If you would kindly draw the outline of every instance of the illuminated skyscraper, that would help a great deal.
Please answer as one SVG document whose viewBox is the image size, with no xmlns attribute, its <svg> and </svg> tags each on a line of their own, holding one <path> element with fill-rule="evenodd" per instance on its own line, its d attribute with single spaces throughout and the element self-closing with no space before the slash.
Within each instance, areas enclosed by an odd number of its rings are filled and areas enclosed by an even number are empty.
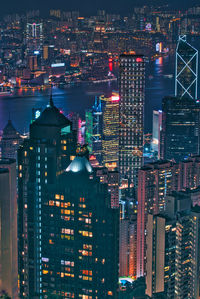
<svg viewBox="0 0 200 299">
<path fill-rule="evenodd" d="M 41 269 L 44 255 L 43 251 L 47 240 L 51 238 L 43 233 L 44 205 L 44 200 L 47 191 L 55 182 L 57 175 L 63 172 L 75 156 L 76 146 L 76 133 L 72 129 L 72 123 L 55 107 L 51 97 L 50 102 L 46 109 L 41 114 L 30 126 L 30 138 L 24 141 L 18 152 L 18 237 L 19 241 L 18 245 L 19 267 L 19 285 L 21 298 L 34 298 L 34 296 L 42 296 L 42 274 Z M 51 227 L 51 221 L 47 224 Z"/>
<path fill-rule="evenodd" d="M 166 298 L 170 299 L 199 298 L 199 268 L 200 262 L 199 253 L 200 245 L 199 241 L 200 235 L 200 206 L 192 207 L 191 199 L 194 194 L 194 190 L 185 190 L 187 191 L 174 192 L 166 198 L 166 208 L 165 215 L 148 215 L 147 236 L 147 255 L 146 294 L 150 296 L 161 292 L 165 292 Z"/>
<path fill-rule="evenodd" d="M 107 98 L 101 97 L 102 101 L 106 101 L 105 106 L 103 113 L 103 138 L 102 142 L 103 152 L 103 163 L 106 167 L 111 168 L 115 168 L 118 166 L 119 142 L 119 95 L 115 93 L 116 94 L 112 93 L 114 94 L 109 98 Z"/>
<path fill-rule="evenodd" d="M 85 134 L 85 141 L 88 145 L 89 152 L 95 155 L 97 159 L 101 164 L 102 160 L 102 111 L 102 107 L 101 98 L 99 98 L 95 97 L 95 103 L 92 108 L 86 111 L 86 115 Z"/>
<path fill-rule="evenodd" d="M 144 123 L 144 109 L 145 87 L 145 63 L 144 56 L 138 55 L 124 54 L 120 56 L 120 76 L 119 89 L 120 97 L 119 110 L 120 124 L 119 147 L 119 171 L 121 179 L 127 178 L 129 182 L 137 186 L 137 174 L 143 163 L 143 145 Z"/>
<path fill-rule="evenodd" d="M 138 177 L 138 203 L 137 226 L 137 277 L 145 276 L 146 270 L 146 241 L 147 221 L 147 217 L 148 213 L 155 214 L 164 211 L 165 205 L 165 197 L 173 190 L 178 190 L 178 180 L 180 171 L 178 165 L 174 163 L 166 161 L 160 161 L 154 163 L 148 164 L 143 167 L 139 170 Z"/>
<path fill-rule="evenodd" d="M 42 293 L 41 298 L 48 298 L 52 295 L 62 298 L 96 298 L 100 299 L 105 298 L 117 298 L 118 278 L 118 259 L 119 252 L 118 248 L 119 218 L 119 210 L 110 208 L 110 198 L 107 185 L 100 182 L 86 157 L 78 153 L 78 155 L 71 163 L 63 173 L 57 176 L 56 183 L 49 188 L 42 204 L 43 215 L 41 223 L 42 238 L 41 255 L 41 276 L 40 289 Z"/>
<path fill-rule="evenodd" d="M 199 101 L 196 101 L 190 98 L 165 97 L 162 102 L 163 118 L 162 116 L 161 149 L 161 158 L 170 160 L 173 159 L 177 162 L 179 162 L 191 155 L 195 155 L 199 154 L 200 130 L 200 106 Z"/>
<path fill-rule="evenodd" d="M 175 87 L 175 96 L 182 98 L 186 97 L 187 98 L 193 99 L 197 99 L 198 75 L 198 51 L 186 41 L 186 36 L 184 35 L 179 37 L 179 39 L 176 51 L 176 70 Z"/>
<path fill-rule="evenodd" d="M 34 51 L 41 51 L 43 46 L 43 24 L 41 23 L 27 23 L 26 28 L 26 37 L 27 53 L 33 55 L 34 53 L 37 55 L 38 52 L 36 52 Z"/>
</svg>

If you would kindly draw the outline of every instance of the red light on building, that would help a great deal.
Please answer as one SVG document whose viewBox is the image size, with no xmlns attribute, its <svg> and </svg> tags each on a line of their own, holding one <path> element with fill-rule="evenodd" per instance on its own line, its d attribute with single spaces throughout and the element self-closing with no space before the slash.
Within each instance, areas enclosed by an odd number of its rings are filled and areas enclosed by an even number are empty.
<svg viewBox="0 0 200 299">
<path fill-rule="evenodd" d="M 138 57 L 137 59 L 136 57 L 136 62 L 143 62 L 143 59 Z"/>
<path fill-rule="evenodd" d="M 112 96 L 111 99 L 113 101 L 119 101 L 119 96 Z"/>
</svg>

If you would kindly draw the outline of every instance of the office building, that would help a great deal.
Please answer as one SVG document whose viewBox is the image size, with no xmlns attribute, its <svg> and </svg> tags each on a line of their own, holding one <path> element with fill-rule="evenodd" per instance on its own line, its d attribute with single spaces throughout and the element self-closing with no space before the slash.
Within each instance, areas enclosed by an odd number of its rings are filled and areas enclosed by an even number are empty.
<svg viewBox="0 0 200 299">
<path fill-rule="evenodd" d="M 105 101 L 105 106 L 103 112 L 103 136 L 102 145 L 103 161 L 103 165 L 111 169 L 116 168 L 118 165 L 119 153 L 119 96 L 117 93 L 113 93 L 111 97 L 107 98 L 103 97 L 101 97 L 102 101 Z"/>
<path fill-rule="evenodd" d="M 119 239 L 118 235 L 119 227 L 119 210 L 110 208 L 110 196 L 107 185 L 100 182 L 86 157 L 79 152 L 78 155 L 67 168 L 66 171 L 58 176 L 55 184 L 50 187 L 42 204 L 43 210 L 43 215 L 41 225 L 41 286 L 42 298 L 47 298 L 52 294 L 66 298 L 117 298 L 119 252 L 118 245 Z"/>
<path fill-rule="evenodd" d="M 23 298 L 34 298 L 34 296 L 42 297 L 42 273 L 41 271 L 43 254 L 42 249 L 44 249 L 48 235 L 45 239 L 41 232 L 43 218 L 44 198 L 48 189 L 55 183 L 56 177 L 64 171 L 75 157 L 76 147 L 76 133 L 72 129 L 72 123 L 55 107 L 51 96 L 49 104 L 37 119 L 30 124 L 30 137 L 24 141 L 18 152 L 18 233 L 19 277 L 19 284 L 20 296 Z"/>
<path fill-rule="evenodd" d="M 175 96 L 181 98 L 187 98 L 194 99 L 196 100 L 198 96 L 197 94 L 198 80 L 198 51 L 192 46 L 187 42 L 186 37 L 184 34 L 183 36 L 179 36 L 179 39 L 176 51 L 176 66 L 175 73 L 176 71 L 175 78 Z"/>
<path fill-rule="evenodd" d="M 120 129 L 119 142 L 119 165 L 120 179 L 128 179 L 130 184 L 137 186 L 137 174 L 143 163 L 143 146 L 144 124 L 144 108 L 145 86 L 145 60 L 143 56 L 127 54 L 120 55 L 120 67 L 119 90 L 120 99 L 119 106 Z"/>
<path fill-rule="evenodd" d="M 0 199 L 0 290 L 4 290 L 11 298 L 18 298 L 18 272 L 17 243 L 17 200 L 16 177 L 16 163 L 14 159 L 2 159 L 0 162 L 0 190 L 1 194 Z"/>
<path fill-rule="evenodd" d="M 162 104 L 163 115 L 162 120 L 162 134 L 161 155 L 162 159 L 173 160 L 177 162 L 181 161 L 191 155 L 195 155 L 199 154 L 199 138 L 200 134 L 199 130 L 200 126 L 200 106 L 199 102 L 189 98 L 184 98 L 164 97 Z"/>
<path fill-rule="evenodd" d="M 162 111 L 160 110 L 153 110 L 153 128 L 152 141 L 151 146 L 155 157 L 156 155 L 159 160 L 161 156 L 160 153 L 160 145 L 161 139 L 162 121 Z"/>
<path fill-rule="evenodd" d="M 38 55 L 42 51 L 43 45 L 43 24 L 41 23 L 37 23 L 33 22 L 35 23 L 27 23 L 26 28 L 25 38 L 27 49 L 27 53 L 31 55 L 35 54 Z"/>
<path fill-rule="evenodd" d="M 22 138 L 21 138 L 19 133 L 17 132 L 12 123 L 11 120 L 8 120 L 8 122 L 3 131 L 1 142 L 1 155 L 4 159 L 5 158 L 17 159 L 17 151 L 19 147 L 21 142 L 22 142 Z"/>
<path fill-rule="evenodd" d="M 102 163 L 102 114 L 103 116 L 102 107 L 101 98 L 99 98 L 95 97 L 95 103 L 92 108 L 92 109 L 87 110 L 85 116 L 86 123 L 85 124 L 85 141 L 88 145 L 88 148 L 90 153 L 95 155 L 100 164 Z"/>
</svg>

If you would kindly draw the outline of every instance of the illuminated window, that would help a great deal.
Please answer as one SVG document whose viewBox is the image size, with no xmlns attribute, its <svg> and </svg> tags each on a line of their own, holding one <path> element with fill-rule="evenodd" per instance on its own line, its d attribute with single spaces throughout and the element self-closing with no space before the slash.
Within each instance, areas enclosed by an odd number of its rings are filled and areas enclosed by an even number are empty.
<svg viewBox="0 0 200 299">
<path fill-rule="evenodd" d="M 55 197 L 55 199 L 60 199 L 60 195 L 58 194 L 56 194 Z"/>
<path fill-rule="evenodd" d="M 44 274 L 48 274 L 49 271 L 47 270 L 43 270 L 42 273 Z"/>
</svg>

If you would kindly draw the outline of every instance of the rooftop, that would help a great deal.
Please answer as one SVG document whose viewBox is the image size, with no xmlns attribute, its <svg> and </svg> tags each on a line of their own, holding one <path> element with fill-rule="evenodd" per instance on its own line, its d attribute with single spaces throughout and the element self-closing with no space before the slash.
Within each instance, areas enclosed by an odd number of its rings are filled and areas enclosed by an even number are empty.
<svg viewBox="0 0 200 299">
<path fill-rule="evenodd" d="M 91 174 L 93 172 L 91 164 L 89 162 L 86 157 L 82 156 L 77 156 L 71 163 L 71 164 L 67 167 L 66 172 L 81 173 L 87 173 Z"/>
</svg>

